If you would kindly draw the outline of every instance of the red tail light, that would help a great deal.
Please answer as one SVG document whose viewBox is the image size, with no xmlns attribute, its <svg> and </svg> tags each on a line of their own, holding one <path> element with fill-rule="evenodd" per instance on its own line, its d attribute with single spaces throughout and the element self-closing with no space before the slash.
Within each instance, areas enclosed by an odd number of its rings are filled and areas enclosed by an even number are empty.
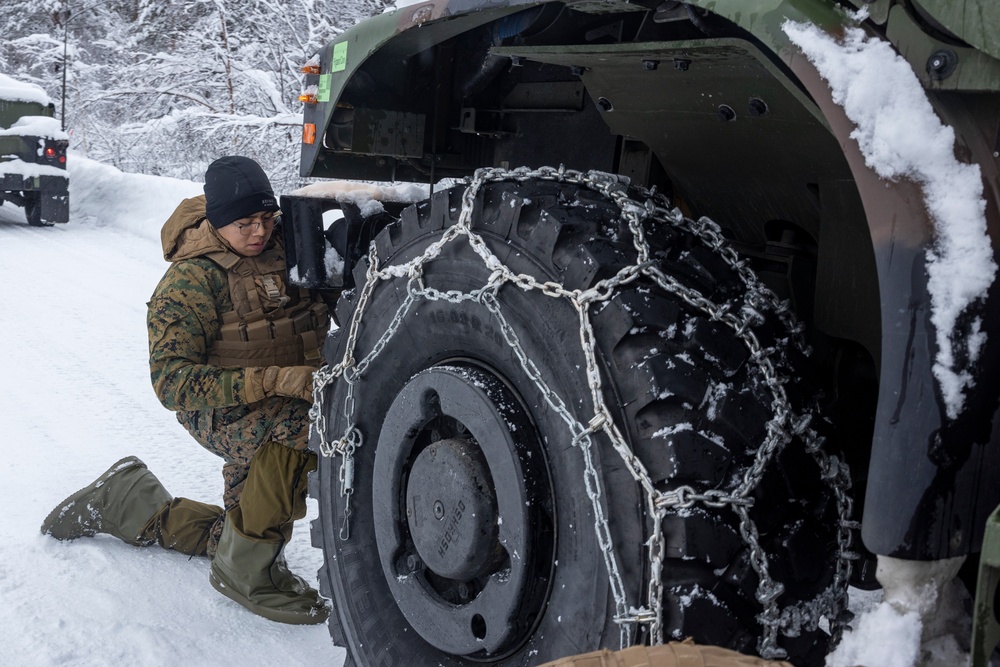
<svg viewBox="0 0 1000 667">
<path fill-rule="evenodd" d="M 56 153 L 55 149 L 50 146 L 45 148 L 44 153 L 46 157 L 50 158 L 55 157 Z"/>
</svg>

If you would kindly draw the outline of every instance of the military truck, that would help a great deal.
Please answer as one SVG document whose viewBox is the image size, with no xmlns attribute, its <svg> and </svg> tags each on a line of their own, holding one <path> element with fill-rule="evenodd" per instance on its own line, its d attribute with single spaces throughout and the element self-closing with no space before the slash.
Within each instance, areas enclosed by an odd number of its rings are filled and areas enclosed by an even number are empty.
<svg viewBox="0 0 1000 667">
<path fill-rule="evenodd" d="M 28 223 L 35 227 L 67 222 L 69 218 L 68 175 L 66 171 L 66 153 L 68 146 L 68 136 L 54 118 L 54 105 L 42 89 L 0 74 L 0 205 L 7 202 L 23 208 Z"/>
<path fill-rule="evenodd" d="M 338 36 L 306 65 L 300 175 L 328 179 L 423 182 L 431 187 L 425 201 L 362 207 L 328 187 L 283 198 L 290 266 L 300 286 L 341 291 L 336 310 L 340 328 L 324 346 L 328 365 L 318 374 L 312 443 L 322 457 L 311 490 L 320 506 L 312 537 L 325 556 L 319 582 L 336 607 L 329 629 L 352 665 L 530 665 L 583 651 L 684 638 L 818 666 L 849 622 L 847 587 L 876 588 L 875 565 L 903 561 L 954 572 L 966 561 L 973 582 L 987 517 L 1000 501 L 1000 307 L 995 258 L 1000 226 L 1000 8 L 984 0 L 430 0 L 373 17 Z"/>
</svg>

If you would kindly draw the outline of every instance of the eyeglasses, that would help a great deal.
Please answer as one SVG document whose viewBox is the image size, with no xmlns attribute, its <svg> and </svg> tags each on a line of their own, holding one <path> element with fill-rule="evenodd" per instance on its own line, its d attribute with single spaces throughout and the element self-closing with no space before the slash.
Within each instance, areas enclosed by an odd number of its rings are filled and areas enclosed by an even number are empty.
<svg viewBox="0 0 1000 667">
<path fill-rule="evenodd" d="M 255 232 L 262 227 L 266 230 L 269 231 L 277 220 L 280 219 L 281 214 L 279 210 L 278 212 L 269 212 L 261 214 L 257 219 L 251 218 L 246 218 L 252 222 L 242 224 L 238 221 L 233 221 L 240 235 L 246 237 Z"/>
</svg>

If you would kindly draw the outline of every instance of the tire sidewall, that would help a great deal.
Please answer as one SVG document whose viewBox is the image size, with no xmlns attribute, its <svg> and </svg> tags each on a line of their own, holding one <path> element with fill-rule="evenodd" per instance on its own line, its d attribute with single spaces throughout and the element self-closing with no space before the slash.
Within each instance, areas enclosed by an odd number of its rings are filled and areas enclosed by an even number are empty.
<svg viewBox="0 0 1000 667">
<path fill-rule="evenodd" d="M 430 646 L 411 628 L 393 600 L 378 554 L 372 505 L 396 500 L 372 497 L 375 451 L 382 419 L 395 397 L 411 377 L 426 368 L 459 359 L 482 365 L 507 380 L 534 420 L 546 459 L 554 503 L 555 553 L 548 600 L 534 631 L 523 647 L 498 664 L 511 665 L 538 663 L 618 642 L 604 558 L 596 539 L 593 506 L 584 486 L 584 464 L 581 450 L 573 446 L 569 427 L 522 368 L 520 360 L 504 339 L 499 320 L 480 303 L 418 300 L 383 352 L 371 362 L 362 380 L 355 385 L 356 420 L 365 442 L 355 453 L 355 489 L 351 501 L 350 540 L 341 539 L 344 503 L 339 491 L 340 458 L 322 458 L 320 465 L 320 497 L 326 565 L 339 628 L 356 665 L 431 664 L 460 665 L 470 661 L 451 657 Z M 594 413 L 579 336 L 579 319 L 569 302 L 506 286 L 498 296 L 502 311 L 516 333 L 525 354 L 537 365 L 549 387 L 558 392 L 575 418 L 585 424 Z M 639 500 L 633 480 L 618 464 L 602 465 L 600 453 L 608 443 L 595 439 L 592 454 L 603 489 L 602 505 L 605 516 L 615 517 L 616 538 L 635 539 L 625 553 L 618 554 L 630 602 L 640 601 L 643 562 L 641 518 L 630 522 L 621 519 L 638 515 Z M 443 249 L 440 258 L 424 266 L 428 284 L 438 289 L 468 292 L 482 286 L 489 276 L 483 263 L 461 238 Z M 407 296 L 404 279 L 380 284 L 372 296 L 359 332 L 354 358 L 360 359 L 372 349 Z M 342 412 L 348 385 L 338 381 L 328 396 L 329 436 L 340 437 L 347 424 Z M 389 261 L 396 265 L 418 255 L 439 234 L 426 234 L 396 251 Z M 542 273 L 542 267 L 526 253 L 513 252 L 503 260 L 516 271 Z M 346 335 L 342 334 L 331 360 L 343 358 Z M 507 240 L 486 238 L 490 244 L 500 248 Z"/>
</svg>

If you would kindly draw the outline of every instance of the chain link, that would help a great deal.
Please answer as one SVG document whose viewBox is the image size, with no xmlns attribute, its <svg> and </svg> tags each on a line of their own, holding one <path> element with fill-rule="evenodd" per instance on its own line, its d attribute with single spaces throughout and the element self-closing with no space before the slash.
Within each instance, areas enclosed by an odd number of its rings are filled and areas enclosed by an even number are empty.
<svg viewBox="0 0 1000 667">
<path fill-rule="evenodd" d="M 689 220 L 653 191 L 635 188 L 645 201 L 630 199 L 628 179 L 600 172 L 576 172 L 562 167 L 508 170 L 491 168 L 477 170 L 464 191 L 459 219 L 417 257 L 405 263 L 379 268 L 375 243 L 370 248 L 367 273 L 349 324 L 343 358 L 334 366 L 325 366 L 316 373 L 312 420 L 321 455 L 341 458 L 340 491 L 346 500 L 341 537 L 349 540 L 354 453 L 364 442 L 355 424 L 355 386 L 401 326 L 417 299 L 458 303 L 475 299 L 497 318 L 502 336 L 545 401 L 565 423 L 584 460 L 583 482 L 594 513 L 594 528 L 608 574 L 623 648 L 631 643 L 631 625 L 648 625 L 652 643 L 663 643 L 663 565 L 666 547 L 661 524 L 668 512 L 700 505 L 713 509 L 729 507 L 738 517 L 740 535 L 749 548 L 750 562 L 759 579 L 756 597 L 764 611 L 757 617 L 764 630 L 757 649 L 764 658 L 787 657 L 777 642 L 779 632 L 790 637 L 816 628 L 825 617 L 837 642 L 847 619 L 847 589 L 852 561 L 858 557 L 851 549 L 856 524 L 851 521 L 850 477 L 847 468 L 822 450 L 823 440 L 810 426 L 810 414 L 796 415 L 787 397 L 777 347 L 763 347 L 754 330 L 764 322 L 763 312 L 771 312 L 782 324 L 791 344 L 808 355 L 802 326 L 786 304 L 762 284 L 710 219 Z M 591 305 L 609 300 L 618 289 L 642 276 L 712 320 L 728 327 L 742 341 L 771 396 L 772 417 L 766 425 L 766 437 L 734 490 L 708 489 L 700 492 L 687 485 L 664 491 L 656 489 L 642 461 L 632 452 L 605 403 L 590 314 Z M 523 182 L 530 180 L 556 181 L 592 189 L 616 204 L 632 235 L 638 261 L 586 290 L 571 290 L 556 281 L 539 282 L 534 276 L 512 272 L 471 228 L 477 194 L 485 183 L 504 181 Z M 799 437 L 835 496 L 838 508 L 837 559 L 833 583 L 815 599 L 780 608 L 776 602 L 785 589 L 769 575 L 769 563 L 752 516 L 753 494 L 771 461 L 794 437 Z M 577 418 L 525 353 L 515 331 L 504 316 L 496 293 L 505 284 L 570 302 L 578 313 L 580 342 L 594 413 L 586 422 Z M 648 513 L 653 525 L 648 545 L 650 573 L 645 606 L 629 605 L 604 507 L 601 480 L 593 461 L 596 434 L 602 432 L 644 493 Z M 718 255 L 734 272 L 744 287 L 741 303 L 716 303 L 665 273 L 652 260 L 644 226 L 649 223 L 666 224 L 687 233 Z M 492 273 L 484 286 L 468 293 L 436 290 L 423 285 L 423 267 L 437 257 L 443 247 L 463 236 Z M 355 358 L 359 328 L 377 283 L 406 278 L 408 294 L 370 352 L 359 363 Z M 330 442 L 324 402 L 325 388 L 339 376 L 348 384 L 343 413 L 347 426 L 341 439 Z"/>
</svg>

